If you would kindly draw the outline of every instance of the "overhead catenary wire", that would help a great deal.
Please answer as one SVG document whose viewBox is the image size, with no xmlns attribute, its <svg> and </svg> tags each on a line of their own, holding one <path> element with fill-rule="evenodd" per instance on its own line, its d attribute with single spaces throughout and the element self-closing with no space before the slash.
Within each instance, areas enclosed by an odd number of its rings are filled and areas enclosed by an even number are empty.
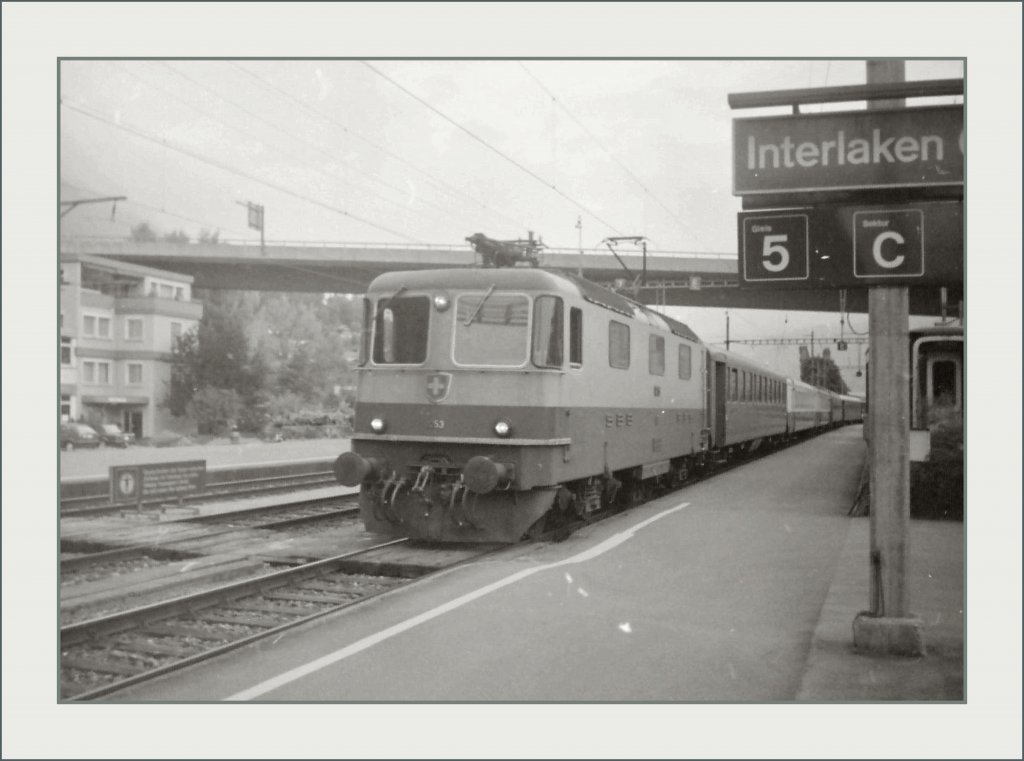
<svg viewBox="0 0 1024 761">
<path fill-rule="evenodd" d="M 413 169 L 453 196 L 469 200 L 473 205 L 478 206 L 518 228 L 527 227 L 526 224 L 490 206 L 414 163 L 336 120 L 330 115 L 300 100 L 290 93 L 246 68 L 234 62 L 230 62 L 236 69 L 245 74 L 266 88 L 273 91 L 295 103 L 308 112 L 330 123 L 347 134 L 367 144 L 391 158 Z"/>
<path fill-rule="evenodd" d="M 602 142 L 579 118 L 575 116 L 547 86 L 520 61 L 519 65 L 522 69 L 551 99 L 566 114 L 600 147 L 613 162 L 619 166 L 630 179 L 640 187 L 643 192 L 647 195 L 687 232 L 694 235 L 700 239 L 700 237 L 687 222 L 677 215 L 659 198 L 609 149 Z"/>
<path fill-rule="evenodd" d="M 249 235 L 251 231 L 244 231 L 227 226 L 211 224 L 189 216 L 169 211 L 165 208 L 160 208 L 140 202 L 129 197 L 120 203 L 145 209 L 161 214 L 199 225 L 200 229 L 206 229 L 214 232 L 223 230 L 242 235 Z M 78 183 L 62 179 L 62 183 L 68 186 L 84 192 L 98 194 L 99 192 Z"/>
<path fill-rule="evenodd" d="M 325 209 L 412 243 L 420 242 L 409 236 L 343 209 L 269 181 L 255 176 L 237 168 L 211 158 L 172 144 L 165 139 L 154 136 L 136 128 L 130 127 L 89 111 L 61 97 L 61 106 L 95 120 L 186 156 L 219 169 L 252 181 L 297 199 L 317 205 Z"/>
<path fill-rule="evenodd" d="M 289 133 L 269 120 L 219 93 L 215 92 L 193 78 L 164 62 L 158 62 L 172 73 L 254 119 L 335 161 L 345 162 L 322 147 Z M 160 86 L 146 81 L 126 69 L 116 67 L 150 87 L 155 87 L 186 106 L 231 129 L 266 144 L 265 140 L 246 130 L 209 115 L 205 110 L 189 102 Z M 306 166 L 312 171 L 334 180 L 345 180 L 340 175 L 309 163 L 293 153 L 277 145 L 269 144 L 277 151 L 298 164 Z M 348 165 L 347 168 L 397 193 L 405 194 L 406 190 L 361 169 Z M 417 213 L 412 209 L 395 200 L 366 189 L 358 189 L 363 193 L 368 194 L 407 213 Z M 451 219 L 458 221 L 454 215 L 443 207 L 423 198 L 422 203 L 430 206 Z"/>
<path fill-rule="evenodd" d="M 620 236 L 626 234 L 550 182 L 485 140 L 457 121 L 368 62 L 362 61 L 363 65 L 416 101 L 451 124 L 455 127 L 529 176 L 568 201 L 583 212 Z"/>
</svg>

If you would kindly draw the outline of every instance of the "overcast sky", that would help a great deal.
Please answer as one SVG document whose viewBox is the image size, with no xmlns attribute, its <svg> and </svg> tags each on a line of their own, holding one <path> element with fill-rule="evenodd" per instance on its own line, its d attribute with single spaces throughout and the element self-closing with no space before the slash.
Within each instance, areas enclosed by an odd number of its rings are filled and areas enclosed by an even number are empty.
<svg viewBox="0 0 1024 761">
<path fill-rule="evenodd" d="M 464 244 L 464 237 L 477 231 L 506 240 L 534 231 L 553 247 L 595 247 L 608 235 L 644 235 L 652 252 L 736 253 L 735 216 L 741 205 L 731 192 L 731 120 L 728 93 L 865 83 L 864 60 L 662 61 L 146 60 L 66 61 L 61 64 L 61 200 L 126 195 L 125 203 L 82 205 L 64 219 L 62 234 L 124 237 L 142 220 L 161 233 L 182 230 L 194 239 L 202 231 L 219 232 L 221 239 L 256 239 L 240 201 L 265 205 L 267 240 Z M 733 311 L 730 316 L 732 339 L 840 336 L 839 316 Z M 710 342 L 726 338 L 723 310 L 670 310 Z M 798 349 L 791 347 L 736 348 L 789 375 L 798 372 Z M 906 79 L 962 78 L 961 61 L 908 61 Z M 856 389 L 863 356 L 853 347 L 838 359 L 848 383 Z M 853 330 L 866 330 L 866 316 L 853 321 Z"/>
</svg>

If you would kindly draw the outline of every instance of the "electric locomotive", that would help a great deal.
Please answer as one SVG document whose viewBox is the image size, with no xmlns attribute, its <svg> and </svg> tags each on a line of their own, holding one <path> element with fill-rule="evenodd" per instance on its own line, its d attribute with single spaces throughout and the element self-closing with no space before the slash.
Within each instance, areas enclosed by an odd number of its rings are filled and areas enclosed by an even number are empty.
<svg viewBox="0 0 1024 761">
<path fill-rule="evenodd" d="M 340 456 L 333 467 L 339 483 L 360 486 L 360 514 L 368 530 L 433 541 L 517 542 L 562 515 L 586 517 L 640 491 L 649 481 L 679 483 L 704 462 L 712 442 L 711 423 L 708 419 L 707 350 L 687 326 L 573 275 L 536 268 L 511 267 L 386 273 L 373 281 L 366 294 L 352 451 Z"/>
</svg>

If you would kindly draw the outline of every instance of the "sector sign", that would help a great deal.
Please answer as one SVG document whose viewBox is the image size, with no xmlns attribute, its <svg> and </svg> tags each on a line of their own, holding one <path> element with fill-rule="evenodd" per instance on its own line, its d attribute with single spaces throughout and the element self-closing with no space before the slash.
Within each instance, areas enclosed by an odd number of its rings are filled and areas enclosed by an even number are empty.
<svg viewBox="0 0 1024 761">
<path fill-rule="evenodd" d="M 963 185 L 964 158 L 963 106 L 957 105 L 885 111 L 879 110 L 737 119 L 733 120 L 733 143 L 734 195 L 746 195 Z"/>
</svg>

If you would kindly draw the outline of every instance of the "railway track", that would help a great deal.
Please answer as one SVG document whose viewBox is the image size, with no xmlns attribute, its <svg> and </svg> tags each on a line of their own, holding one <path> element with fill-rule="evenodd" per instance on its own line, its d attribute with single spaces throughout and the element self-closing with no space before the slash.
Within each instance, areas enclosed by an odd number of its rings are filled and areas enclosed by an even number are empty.
<svg viewBox="0 0 1024 761">
<path fill-rule="evenodd" d="M 308 473 L 279 475 L 220 482 L 211 484 L 200 494 L 183 496 L 181 502 L 191 504 L 229 498 L 238 498 L 270 494 L 285 490 L 338 486 L 333 474 L 330 470 Z M 136 505 L 111 504 L 109 494 L 61 497 L 61 517 L 84 517 L 114 513 L 133 508 Z M 169 499 L 164 498 L 142 502 L 143 506 L 167 504 Z"/>
<path fill-rule="evenodd" d="M 189 546 L 248 529 L 263 530 L 281 530 L 302 525 L 358 516 L 358 508 L 355 496 L 343 497 L 323 497 L 204 516 L 195 516 L 175 523 L 185 525 L 224 525 L 222 530 L 199 529 L 193 532 L 184 532 L 169 540 L 164 539 L 157 545 L 150 543 L 118 547 L 112 547 L 87 540 L 61 539 L 61 572 L 62 584 L 77 573 L 111 564 L 125 564 L 134 561 L 174 561 L 192 557 Z"/>
<path fill-rule="evenodd" d="M 505 547 L 491 545 L 453 549 L 411 545 L 407 540 L 401 539 L 166 601 L 61 627 L 61 696 L 63 700 L 88 701 L 218 656 L 235 649 L 352 606 L 427 576 Z"/>
</svg>

